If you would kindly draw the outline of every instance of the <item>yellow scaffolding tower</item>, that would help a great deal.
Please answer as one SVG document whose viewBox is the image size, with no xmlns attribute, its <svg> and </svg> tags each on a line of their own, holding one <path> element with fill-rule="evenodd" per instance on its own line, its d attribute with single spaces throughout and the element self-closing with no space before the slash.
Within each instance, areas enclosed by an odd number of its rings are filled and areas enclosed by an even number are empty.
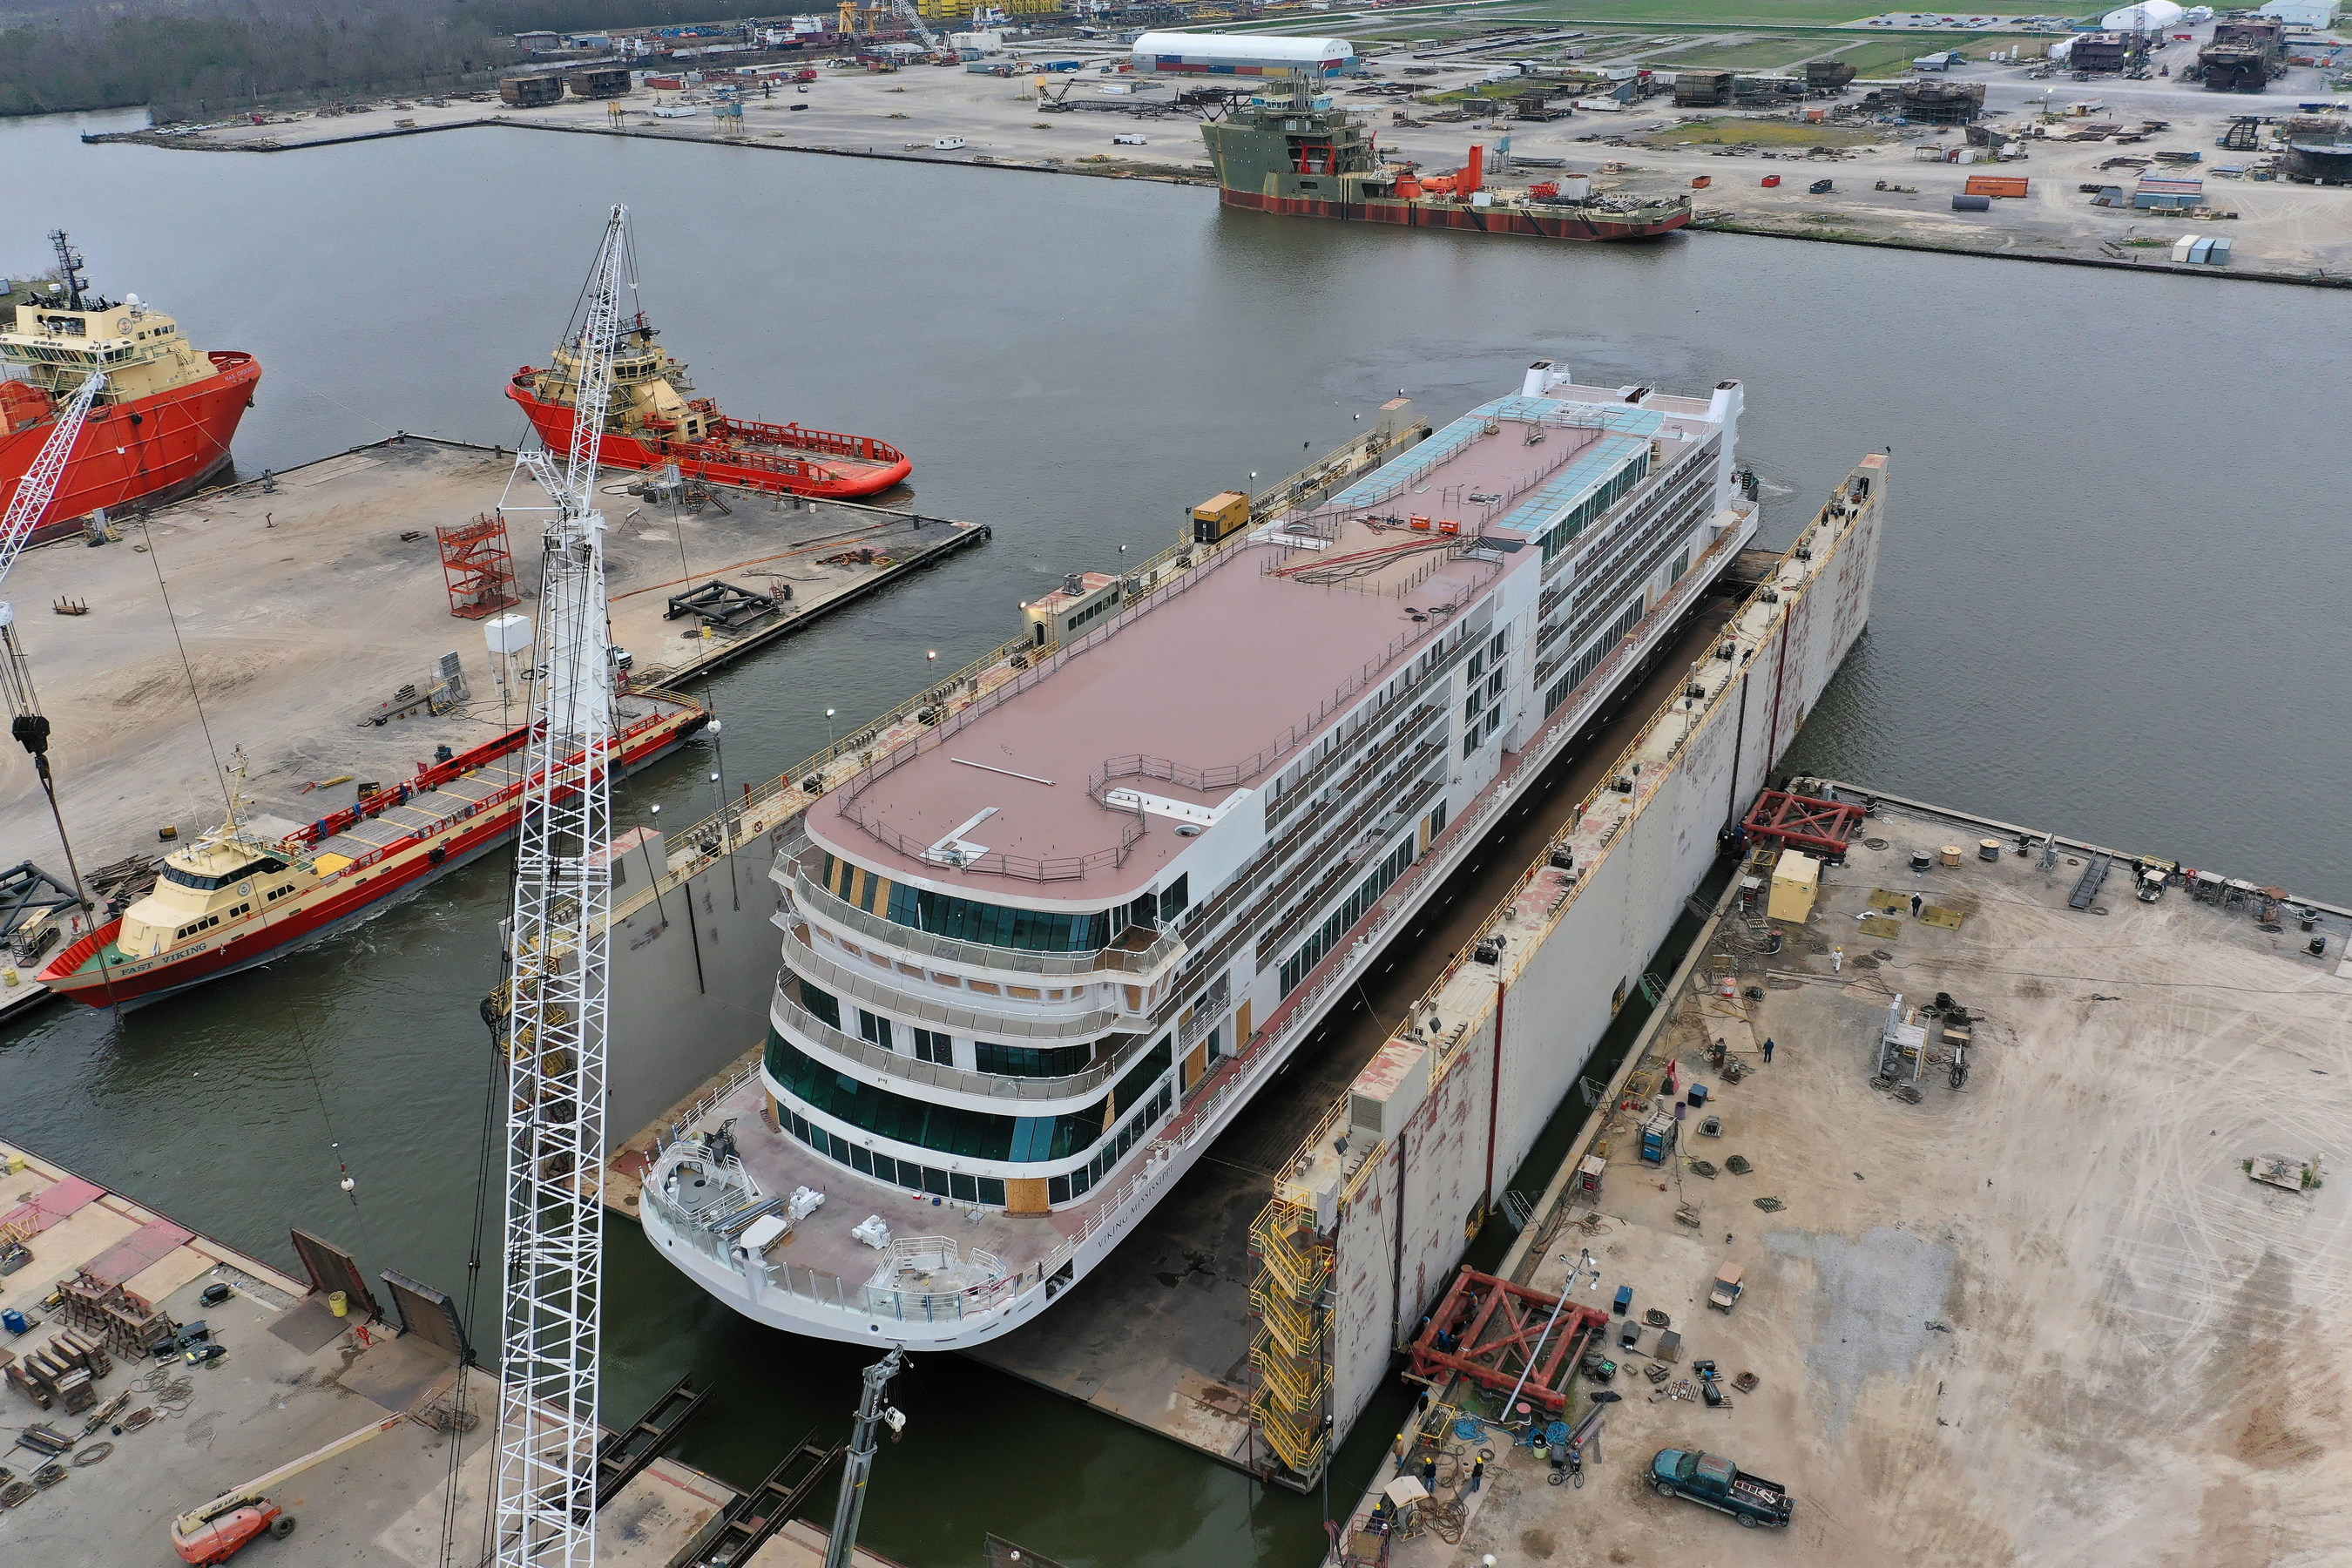
<svg viewBox="0 0 2352 1568">
<path fill-rule="evenodd" d="M 1305 1479 L 1318 1474 L 1326 1458 L 1325 1419 L 1330 1380 L 1323 1357 L 1328 1311 L 1322 1298 L 1331 1274 L 1332 1248 L 1316 1234 L 1313 1210 L 1278 1196 L 1261 1212 L 1251 1227 L 1251 1251 L 1256 1266 L 1251 1294 L 1253 1310 L 1262 1321 L 1249 1357 L 1256 1383 L 1251 1399 L 1252 1416 L 1271 1452 L 1286 1468 Z"/>
</svg>

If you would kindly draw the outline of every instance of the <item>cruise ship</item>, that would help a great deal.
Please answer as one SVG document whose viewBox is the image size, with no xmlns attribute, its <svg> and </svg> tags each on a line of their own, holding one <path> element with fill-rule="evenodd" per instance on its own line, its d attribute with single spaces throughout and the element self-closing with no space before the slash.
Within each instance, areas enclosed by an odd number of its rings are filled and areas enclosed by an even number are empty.
<svg viewBox="0 0 2352 1568">
<path fill-rule="evenodd" d="M 1743 389 L 1728 381 L 1698 396 L 1580 384 L 1551 361 L 1538 361 L 1517 388 L 1391 454 L 1341 489 L 1286 508 L 1234 495 L 1203 519 L 1173 572 L 1079 575 L 1027 610 L 1036 646 L 953 710 L 866 753 L 854 775 L 806 781 L 812 801 L 779 840 L 781 960 L 760 1067 L 699 1109 L 644 1169 L 638 1213 L 654 1245 L 702 1288 L 757 1322 L 815 1337 L 924 1349 L 970 1348 L 1032 1321 L 1107 1256 L 1190 1169 L 1335 1001 L 1342 963 L 1383 942 L 1686 616 L 1758 526 L 1734 454 Z"/>
</svg>

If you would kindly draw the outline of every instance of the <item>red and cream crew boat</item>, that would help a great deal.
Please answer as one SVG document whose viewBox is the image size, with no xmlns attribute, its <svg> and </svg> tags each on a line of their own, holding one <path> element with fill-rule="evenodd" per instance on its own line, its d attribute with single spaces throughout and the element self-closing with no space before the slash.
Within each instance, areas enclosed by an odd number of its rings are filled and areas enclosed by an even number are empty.
<svg viewBox="0 0 2352 1568">
<path fill-rule="evenodd" d="M 504 845 L 515 831 L 521 805 L 526 730 L 520 729 L 419 771 L 412 779 L 307 826 L 247 812 L 239 788 L 232 788 L 230 817 L 222 826 L 167 857 L 154 890 L 113 921 L 60 951 L 37 978 L 51 990 L 93 1006 L 134 1005 L 263 963 L 370 918 L 395 898 Z M 620 697 L 620 773 L 667 753 L 709 721 L 701 706 L 675 694 L 643 692 Z M 241 786 L 244 763 L 240 753 L 232 778 Z"/>
<path fill-rule="evenodd" d="M 95 371 L 107 377 L 67 463 L 45 523 L 32 542 L 62 536 L 95 510 L 164 501 L 192 489 L 229 464 L 231 442 L 257 386 L 262 369 L 251 354 L 231 351 L 201 352 L 187 340 L 176 321 L 147 306 L 133 293 L 114 303 L 84 286 L 80 261 L 60 231 L 51 237 L 58 252 L 58 276 L 0 289 L 0 506 L 6 505 L 47 439 L 58 412 Z"/>
<path fill-rule="evenodd" d="M 907 479 L 912 462 L 897 448 L 872 437 L 730 418 L 708 397 L 696 397 L 685 364 L 671 358 L 656 341 L 657 331 L 641 310 L 623 328 L 614 364 L 611 400 L 598 454 L 603 464 L 646 471 L 675 463 L 683 475 L 754 489 L 848 500 L 876 494 Z M 577 347 L 568 342 L 558 346 L 550 367 L 522 367 L 511 379 L 507 394 L 520 406 L 548 450 L 563 453 L 571 447 L 577 382 Z"/>
</svg>

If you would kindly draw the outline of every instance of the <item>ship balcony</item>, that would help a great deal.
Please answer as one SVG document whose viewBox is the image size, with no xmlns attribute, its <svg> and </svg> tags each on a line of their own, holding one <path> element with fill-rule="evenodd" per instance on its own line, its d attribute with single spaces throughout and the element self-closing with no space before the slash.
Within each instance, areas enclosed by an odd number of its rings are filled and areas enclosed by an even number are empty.
<svg viewBox="0 0 2352 1568">
<path fill-rule="evenodd" d="M 803 1005 L 781 976 L 772 1000 L 772 1019 L 777 1029 L 801 1047 L 887 1075 L 904 1083 L 972 1099 L 995 1108 L 1007 1102 L 1065 1101 L 1064 1109 L 1073 1109 L 1100 1089 L 1135 1055 L 1145 1036 L 1109 1036 L 1117 1044 L 1098 1053 L 1096 1062 L 1080 1073 L 1058 1078 L 1035 1078 L 987 1074 L 939 1063 L 924 1062 L 850 1035 L 823 1020 Z M 1042 1110 L 1030 1114 L 1051 1114 Z"/>
<path fill-rule="evenodd" d="M 1130 926 L 1119 942 L 1102 949 L 1078 952 L 1037 952 L 1006 948 L 921 931 L 858 909 L 824 889 L 806 875 L 793 856 L 780 856 L 771 878 L 791 893 L 795 907 L 813 925 L 855 943 L 869 943 L 992 978 L 1010 974 L 1025 983 L 1036 976 L 1118 984 L 1147 992 L 1173 971 L 1188 949 L 1174 931 L 1155 931 Z"/>
<path fill-rule="evenodd" d="M 785 933 L 782 952 L 788 967 L 835 994 L 845 994 L 866 1005 L 870 1010 L 895 1015 L 911 1024 L 939 1026 L 942 1031 L 981 1037 L 1070 1043 L 1096 1038 L 1122 1026 L 1138 1030 L 1149 1026 L 1150 1015 L 1098 1006 L 1076 1009 L 1046 1004 L 1035 1009 L 1003 1010 L 957 1005 L 928 996 L 906 984 L 854 963 L 845 963 L 818 951 L 810 942 L 810 928 L 782 914 L 775 919 Z"/>
</svg>

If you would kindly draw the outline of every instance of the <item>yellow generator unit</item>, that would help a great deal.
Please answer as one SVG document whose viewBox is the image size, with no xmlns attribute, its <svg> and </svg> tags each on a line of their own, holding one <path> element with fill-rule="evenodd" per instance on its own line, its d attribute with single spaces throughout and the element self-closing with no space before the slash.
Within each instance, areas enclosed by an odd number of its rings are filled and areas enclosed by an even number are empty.
<svg viewBox="0 0 2352 1568">
<path fill-rule="evenodd" d="M 1192 509 L 1193 542 L 1216 544 L 1249 524 L 1252 512 L 1252 498 L 1245 492 L 1228 489 Z"/>
</svg>

